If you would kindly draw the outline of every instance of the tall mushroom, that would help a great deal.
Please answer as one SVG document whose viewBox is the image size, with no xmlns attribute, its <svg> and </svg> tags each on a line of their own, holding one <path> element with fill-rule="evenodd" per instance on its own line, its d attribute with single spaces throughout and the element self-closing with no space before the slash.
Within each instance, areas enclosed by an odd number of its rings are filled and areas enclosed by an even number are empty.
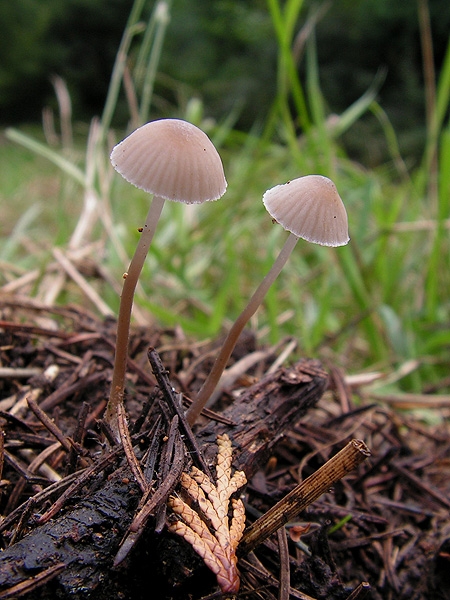
<svg viewBox="0 0 450 600">
<path fill-rule="evenodd" d="M 221 197 L 225 192 L 227 185 L 220 156 L 208 136 L 197 127 L 185 121 L 177 119 L 162 119 L 145 124 L 133 132 L 113 149 L 110 157 L 113 167 L 130 183 L 154 195 L 136 250 L 125 275 L 120 304 L 117 328 L 116 349 L 112 382 L 109 400 L 105 413 L 105 419 L 117 440 L 119 438 L 117 416 L 117 408 L 123 401 L 128 352 L 129 333 L 132 307 L 135 289 L 165 201 L 170 200 L 189 204 L 215 200 Z"/>
<path fill-rule="evenodd" d="M 212 369 L 187 413 L 187 419 L 192 426 L 214 391 L 224 370 L 243 328 L 259 307 L 271 285 L 276 279 L 298 241 L 299 238 L 322 245 L 335 247 L 347 244 L 349 240 L 347 214 L 345 208 L 334 183 L 326 177 L 318 175 L 308 175 L 268 189 L 263 196 L 263 203 L 274 220 L 282 225 L 290 234 L 271 268 L 230 330 L 216 359 Z"/>
</svg>

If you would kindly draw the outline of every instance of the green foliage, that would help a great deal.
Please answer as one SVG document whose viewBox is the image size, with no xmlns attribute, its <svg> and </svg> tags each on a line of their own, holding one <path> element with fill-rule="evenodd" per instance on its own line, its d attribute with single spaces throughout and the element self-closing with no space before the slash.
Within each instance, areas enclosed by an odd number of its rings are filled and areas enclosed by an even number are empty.
<svg viewBox="0 0 450 600">
<path fill-rule="evenodd" d="M 378 100 L 397 133 L 397 141 L 403 157 L 418 159 L 425 136 L 423 124 L 424 106 L 421 46 L 416 2 L 393 2 L 389 0 L 346 0 L 319 4 L 314 0 L 279 3 L 269 0 L 217 0 L 213 2 L 179 1 L 173 3 L 171 19 L 155 82 L 156 98 L 152 106 L 154 117 L 179 110 L 183 113 L 189 100 L 195 93 L 201 99 L 208 115 L 217 119 L 234 112 L 239 129 L 248 132 L 257 123 L 265 122 L 271 111 L 273 98 L 288 86 L 294 86 L 287 112 L 293 108 L 297 117 L 296 126 L 307 126 L 305 108 L 301 109 L 301 89 L 295 89 L 296 72 L 304 89 L 309 70 L 303 57 L 308 28 L 315 27 L 317 61 L 320 66 L 319 83 L 327 113 L 341 114 L 369 89 L 378 71 L 384 73 L 384 82 L 377 87 Z M 76 119 L 85 119 L 102 112 L 117 48 L 133 0 L 16 0 L 0 3 L 3 34 L 0 43 L 0 113 L 2 123 L 37 120 L 45 103 L 54 104 L 50 78 L 55 73 L 65 80 L 70 91 Z M 347 152 L 367 165 L 377 166 L 387 158 L 386 141 L 373 117 L 367 113 L 342 138 Z M 429 0 L 437 74 L 442 68 L 450 25 L 450 4 L 445 0 Z M 124 94 L 120 94 L 115 123 L 125 126 L 128 115 Z M 134 41 L 128 57 L 130 68 L 137 62 L 140 41 Z M 145 23 L 157 2 L 146 0 L 141 20 Z M 294 54 L 287 52 L 290 42 L 294 48 Z M 369 136 L 372 144 L 364 143 Z"/>
<path fill-rule="evenodd" d="M 19 111 L 26 115 L 28 103 L 32 104 L 31 115 L 35 117 L 33 96 L 46 85 L 42 80 L 42 74 L 49 60 L 49 53 L 45 41 L 54 13 L 58 11 L 59 2 L 52 0 L 44 0 L 38 3 L 33 0 L 18 0 L 13 3 L 5 2 L 0 2 L 0 21 L 2 25 L 2 34 L 0 38 L 0 89 L 2 120 L 9 114 L 13 117 L 19 104 Z"/>
<path fill-rule="evenodd" d="M 262 0 L 249 0 L 242 2 L 227 0 L 205 3 L 189 0 L 174 4 L 170 31 L 161 60 L 161 71 L 172 80 L 184 84 L 186 88 L 200 94 L 209 114 L 217 117 L 239 109 L 240 126 L 248 131 L 257 119 L 263 119 L 276 87 L 274 78 L 275 68 L 276 45 L 272 35 L 272 23 Z M 158 93 L 165 98 L 172 98 L 166 86 L 166 78 L 162 78 L 157 84 Z M 178 94 L 175 90 L 177 106 L 187 99 L 184 94 Z"/>
<path fill-rule="evenodd" d="M 0 2 L 0 17 L 3 32 L 0 41 L 0 110 L 2 123 L 21 122 L 34 122 L 40 118 L 42 106 L 52 95 L 50 77 L 55 74 L 62 76 L 68 83 L 76 113 L 80 116 L 97 109 L 104 102 L 110 73 L 126 17 L 132 5 L 132 0 L 41 0 L 14 0 L 14 2 Z"/>
</svg>

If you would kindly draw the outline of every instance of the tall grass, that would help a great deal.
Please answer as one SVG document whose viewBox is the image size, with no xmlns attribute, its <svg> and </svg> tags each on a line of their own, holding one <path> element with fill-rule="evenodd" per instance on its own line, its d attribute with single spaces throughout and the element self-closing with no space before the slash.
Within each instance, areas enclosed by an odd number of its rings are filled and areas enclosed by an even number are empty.
<svg viewBox="0 0 450 600">
<path fill-rule="evenodd" d="M 266 120 L 247 134 L 233 130 L 233 115 L 225 115 L 221 123 L 211 123 L 198 100 L 172 115 L 189 119 L 207 131 L 223 156 L 229 186 L 226 196 L 216 203 L 186 207 L 167 204 L 137 292 L 135 318 L 138 323 L 149 324 L 152 319 L 164 326 L 180 326 L 197 340 L 217 336 L 236 317 L 274 259 L 287 234 L 267 216 L 260 198 L 267 188 L 307 173 L 322 173 L 335 181 L 349 213 L 351 242 L 346 248 L 328 249 L 301 242 L 250 325 L 264 343 L 274 343 L 289 335 L 298 340 L 298 352 L 331 361 L 350 371 L 376 368 L 399 374 L 395 385 L 403 390 L 423 391 L 445 378 L 450 355 L 450 271 L 449 266 L 450 128 L 448 121 L 450 90 L 450 48 L 444 61 L 419 169 L 409 173 L 399 152 L 395 132 L 376 98 L 384 73 L 375 74 L 373 85 L 341 115 L 330 115 L 321 88 L 314 33 L 319 14 L 303 15 L 302 0 L 267 0 L 278 45 L 278 91 Z M 110 147 L 125 134 L 110 131 L 120 91 L 126 90 L 130 108 L 130 128 L 152 117 L 152 92 L 164 36 L 169 31 L 170 2 L 158 2 L 147 24 L 140 23 L 145 0 L 136 0 L 119 49 L 102 118 L 92 122 L 86 149 L 55 148 L 20 131 L 8 129 L 7 138 L 52 163 L 60 170 L 60 198 L 51 201 L 82 206 L 77 215 L 73 209 L 58 235 L 34 213 L 28 220 L 20 220 L 0 253 L 0 261 L 15 262 L 10 240 L 27 269 L 34 268 L 17 246 L 25 235 L 35 243 L 34 266 L 40 270 L 32 285 L 17 289 L 41 295 L 45 271 L 39 257 L 54 261 L 53 245 L 59 244 L 76 266 L 84 259 L 94 257 L 104 276 L 85 280 L 113 313 L 117 311 L 121 277 L 138 238 L 137 229 L 147 212 L 149 198 L 114 175 L 108 161 Z M 377 170 L 369 171 L 346 156 L 340 138 L 365 112 L 373 115 L 381 125 L 392 160 Z M 307 75 L 305 81 L 300 80 L 293 45 L 301 40 Z M 140 41 L 135 70 L 128 69 L 131 40 Z M 89 221 L 74 245 L 69 243 L 86 214 Z M 67 286 L 60 284 L 52 300 L 67 301 Z M 70 287 L 71 299 L 83 300 L 85 291 Z M 437 180 L 436 201 L 430 200 L 432 172 Z M 12 272 L 4 283 L 10 289 L 19 275 Z"/>
</svg>

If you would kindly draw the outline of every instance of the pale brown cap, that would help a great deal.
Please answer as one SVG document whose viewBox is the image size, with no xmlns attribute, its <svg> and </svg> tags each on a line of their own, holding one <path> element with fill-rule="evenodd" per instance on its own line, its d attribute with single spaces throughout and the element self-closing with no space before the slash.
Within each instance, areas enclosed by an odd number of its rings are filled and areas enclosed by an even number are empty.
<svg viewBox="0 0 450 600">
<path fill-rule="evenodd" d="M 186 203 L 199 203 L 220 198 L 225 192 L 227 185 L 220 156 L 208 136 L 197 127 L 185 121 L 176 119 L 163 119 L 150 122 L 136 130 L 113 148 L 110 158 L 113 167 L 128 181 L 137 187 L 166 199 Z"/>
<path fill-rule="evenodd" d="M 348 229 L 348 222 L 346 210 L 334 183 L 326 177 L 318 175 L 307 175 L 276 186 L 266 191 L 263 197 L 263 202 L 270 215 L 288 231 L 299 237 L 311 242 L 326 246 L 339 246 L 347 244 L 349 240 Z"/>
</svg>

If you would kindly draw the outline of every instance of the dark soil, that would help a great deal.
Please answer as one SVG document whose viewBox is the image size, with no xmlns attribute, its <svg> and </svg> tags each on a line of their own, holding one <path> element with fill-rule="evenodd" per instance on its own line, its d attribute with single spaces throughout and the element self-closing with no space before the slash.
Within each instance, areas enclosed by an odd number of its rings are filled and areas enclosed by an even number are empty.
<svg viewBox="0 0 450 600">
<path fill-rule="evenodd" d="M 327 375 L 316 361 L 302 361 L 291 368 L 280 367 L 268 378 L 264 377 L 277 357 L 269 352 L 225 390 L 214 409 L 194 430 L 200 450 L 194 450 L 182 429 L 182 452 L 160 480 L 161 493 L 175 487 L 181 471 L 204 456 L 207 469 L 213 462 L 215 434 L 226 431 L 235 444 L 235 467 L 245 470 L 249 481 L 243 493 L 249 525 L 353 439 L 364 440 L 372 456 L 343 478 L 291 522 L 238 561 L 241 578 L 240 598 L 315 598 L 335 600 L 357 598 L 408 600 L 450 598 L 450 429 L 448 421 L 436 418 L 437 425 L 425 425 L 414 411 L 395 410 L 346 385 L 343 377 L 331 366 Z M 165 530 L 164 500 L 151 510 L 145 531 L 132 542 L 125 560 L 117 568 L 112 565 L 136 512 L 142 495 L 119 448 L 110 449 L 101 420 L 109 392 L 114 348 L 115 322 L 102 322 L 79 307 L 47 308 L 31 300 L 0 296 L 0 403 L 1 447 L 0 600 L 7 598 L 171 599 L 222 597 L 213 575 L 186 543 Z M 211 364 L 214 347 L 189 342 L 180 330 L 133 330 L 127 386 L 126 404 L 137 457 L 156 456 L 156 470 L 164 468 L 164 444 L 171 431 L 168 424 L 180 421 L 162 395 L 148 360 L 148 348 L 155 348 L 171 387 L 188 399 L 200 386 Z M 302 405 L 276 412 L 274 402 L 284 407 L 286 377 L 297 376 Z M 233 412 L 232 400 L 242 392 L 248 399 L 268 395 L 261 415 L 256 404 L 240 404 L 241 418 Z M 258 350 L 250 333 L 240 343 L 233 356 L 234 362 Z M 444 415 L 444 409 L 436 409 L 436 417 Z M 284 542 L 283 531 L 287 532 L 287 553 Z"/>
</svg>

